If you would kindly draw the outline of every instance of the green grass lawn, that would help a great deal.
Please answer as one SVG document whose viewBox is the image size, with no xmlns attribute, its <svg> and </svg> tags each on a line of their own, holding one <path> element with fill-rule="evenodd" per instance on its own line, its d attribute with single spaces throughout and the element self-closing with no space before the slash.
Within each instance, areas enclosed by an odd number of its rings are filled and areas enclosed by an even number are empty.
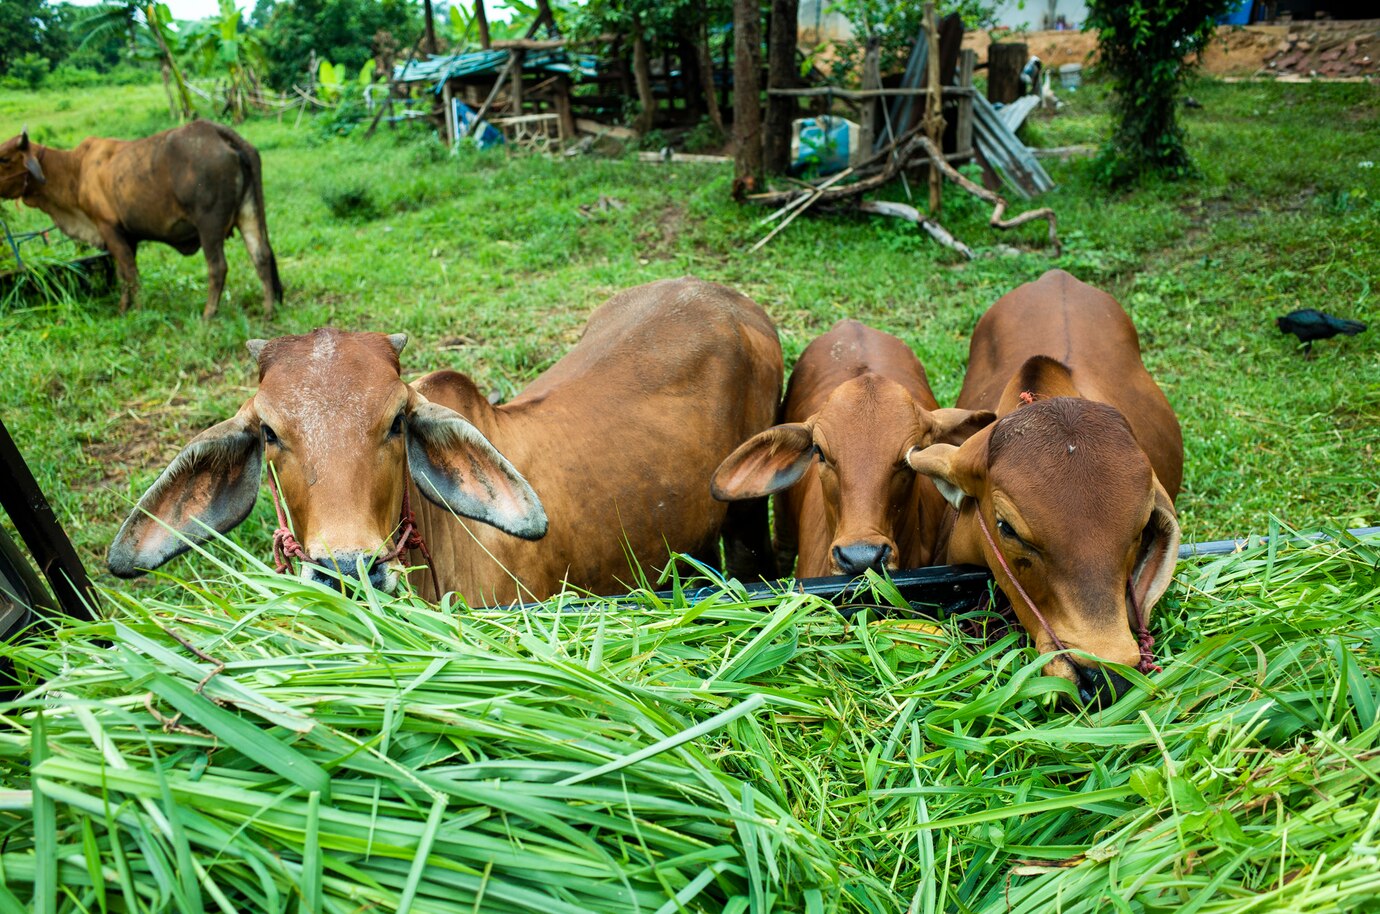
<svg viewBox="0 0 1380 914">
<path fill-rule="evenodd" d="M 731 203 L 725 167 L 658 167 L 623 158 L 507 158 L 501 151 L 449 157 L 423 137 L 322 141 L 310 122 L 254 120 L 240 129 L 263 153 L 270 228 L 288 300 L 271 323 L 259 316 L 260 287 L 241 244 L 232 239 L 227 297 L 216 320 L 203 324 L 204 261 L 149 244 L 140 253 L 145 303 L 121 318 L 110 295 L 36 310 L 12 306 L 0 315 L 0 410 L 70 532 L 93 569 L 131 503 L 187 438 L 235 410 L 255 381 L 242 341 L 328 325 L 410 334 L 405 373 L 455 366 L 508 396 L 569 348 L 591 309 L 620 287 L 690 273 L 739 287 L 762 303 L 779 323 L 788 360 L 839 317 L 855 317 L 897 334 L 916 348 L 943 403 L 951 402 L 961 384 L 968 335 L 981 312 L 1002 293 L 1056 265 L 1115 293 L 1140 328 L 1147 363 L 1181 417 L 1187 446 L 1185 483 L 1179 506 L 1186 541 L 1263 531 L 1271 514 L 1294 526 L 1380 524 L 1380 373 L 1374 334 L 1319 344 L 1311 361 L 1273 327 L 1272 317 L 1301 306 L 1374 321 L 1380 232 L 1380 168 L 1362 164 L 1380 158 L 1380 101 L 1373 86 L 1200 83 L 1192 88 L 1205 107 L 1184 112 L 1202 178 L 1110 197 L 1090 185 L 1086 160 L 1047 164 L 1060 187 L 1039 201 L 1056 209 L 1066 252 L 1054 259 L 1041 244 L 1042 222 L 1003 236 L 985 226 L 986 209 L 950 188 L 943 221 L 981 254 L 970 263 L 933 244 L 912 225 L 844 214 L 803 218 L 753 256 L 762 211 Z M 0 94 L 0 133 L 25 125 L 42 142 L 66 146 L 92 133 L 133 138 L 168 126 L 166 103 L 158 86 Z M 1028 126 L 1032 144 L 1057 145 L 1095 141 L 1106 130 L 1105 96 L 1096 85 L 1069 94 L 1065 110 Z M 41 212 L 5 208 L 14 230 L 47 226 Z M 270 510 L 263 503 L 242 537 L 265 544 Z M 627 203 L 583 218 L 578 208 L 602 195 Z M 353 196 L 367 201 L 340 218 Z"/>
<path fill-rule="evenodd" d="M 1154 622 L 1163 669 L 1101 712 L 1056 705 L 1061 689 L 1016 634 L 976 637 L 984 612 L 939 620 L 843 618 L 820 600 L 802 595 L 749 599 L 729 588 L 696 606 L 643 593 L 629 603 L 568 612 L 466 611 L 368 591 L 356 599 L 266 569 L 270 508 L 264 503 L 229 545 L 179 561 L 156 586 L 112 587 L 105 617 L 2 648 L 35 687 L 21 702 L 0 704 L 0 911 L 361 911 L 945 914 L 1380 911 L 1380 555 L 1373 540 L 1293 548 L 1273 538 L 1234 556 L 1183 562 Z M 624 159 L 508 159 L 501 153 L 446 156 L 418 138 L 317 142 L 313 126 L 255 120 L 242 128 L 264 153 L 270 224 L 289 300 L 269 325 L 244 251 L 232 243 L 229 295 L 216 320 L 203 324 L 204 262 L 152 246 L 143 253 L 144 307 L 119 318 L 113 296 L 0 312 L 0 409 L 92 568 L 133 500 L 185 440 L 236 409 L 255 381 L 243 339 L 334 325 L 410 333 L 409 373 L 453 365 L 509 395 L 569 347 L 589 310 L 619 287 L 689 272 L 746 289 L 778 319 L 789 359 L 838 317 L 854 316 L 901 335 L 918 350 L 943 402 L 957 395 L 972 323 L 998 295 L 1056 265 L 1113 291 L 1137 319 L 1149 364 L 1183 419 L 1188 452 L 1181 512 L 1187 540 L 1270 529 L 1272 515 L 1295 527 L 1379 523 L 1380 381 L 1373 334 L 1320 344 L 1306 361 L 1271 319 L 1297 306 L 1374 320 L 1380 168 L 1380 104 L 1373 86 L 1194 85 L 1204 108 L 1186 113 L 1202 178 L 1108 198 L 1089 184 L 1085 161 L 1051 165 L 1065 256 L 1050 260 L 1038 224 L 1004 238 L 989 231 L 982 208 L 951 194 L 943 221 L 985 256 L 966 264 L 902 224 L 837 214 L 804 219 L 751 257 L 762 213 L 729 203 L 726 170 L 648 166 Z M 28 123 L 37 140 L 69 145 L 91 131 L 129 137 L 161 128 L 167 108 L 157 87 L 0 96 L 0 134 Z M 1028 131 L 1040 146 L 1095 141 L 1106 128 L 1105 99 L 1094 84 Z M 5 208 L 14 229 L 42 228 L 41 216 Z M 627 205 L 580 215 L 603 194 Z"/>
</svg>

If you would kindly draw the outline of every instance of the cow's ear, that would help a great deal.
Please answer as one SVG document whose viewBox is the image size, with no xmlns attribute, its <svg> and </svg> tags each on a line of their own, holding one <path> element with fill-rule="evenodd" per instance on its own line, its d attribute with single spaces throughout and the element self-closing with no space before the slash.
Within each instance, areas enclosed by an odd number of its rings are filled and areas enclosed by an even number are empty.
<svg viewBox="0 0 1380 914">
<path fill-rule="evenodd" d="M 408 416 L 407 455 L 409 470 L 421 493 L 436 504 L 459 515 L 486 523 L 514 536 L 529 540 L 539 539 L 547 533 L 548 522 L 544 508 L 533 489 L 505 457 L 471 424 L 454 411 L 418 397 Z"/>
<path fill-rule="evenodd" d="M 1173 502 L 1156 477 L 1153 481 L 1154 503 L 1150 518 L 1142 533 L 1140 547 L 1131 578 L 1131 587 L 1144 621 L 1148 623 L 1152 609 L 1169 587 L 1177 564 L 1181 534 Z"/>
<path fill-rule="evenodd" d="M 714 498 L 721 501 L 732 501 L 756 498 L 782 491 L 799 481 L 811 463 L 816 451 L 809 426 L 799 423 L 790 423 L 767 429 L 742 444 L 719 465 L 711 480 L 711 491 Z"/>
<path fill-rule="evenodd" d="M 262 459 L 258 419 L 247 407 L 239 414 L 197 435 L 177 456 L 152 485 L 123 524 L 110 547 L 107 558 L 110 569 L 118 577 L 129 578 L 157 568 L 217 533 L 225 533 L 241 523 L 251 512 L 257 495 Z"/>
<path fill-rule="evenodd" d="M 942 443 L 954 445 L 960 445 L 977 432 L 994 422 L 997 414 L 987 410 L 971 410 L 952 408 L 943 408 L 928 412 L 928 427 L 924 438 L 919 446 L 923 448 L 931 444 Z"/>
<path fill-rule="evenodd" d="M 960 446 L 944 443 L 912 448 L 905 458 L 913 470 L 932 479 L 942 495 L 956 508 L 960 508 L 965 497 L 980 497 L 986 481 L 987 447 L 990 431 L 990 425 L 972 435 Z"/>
</svg>

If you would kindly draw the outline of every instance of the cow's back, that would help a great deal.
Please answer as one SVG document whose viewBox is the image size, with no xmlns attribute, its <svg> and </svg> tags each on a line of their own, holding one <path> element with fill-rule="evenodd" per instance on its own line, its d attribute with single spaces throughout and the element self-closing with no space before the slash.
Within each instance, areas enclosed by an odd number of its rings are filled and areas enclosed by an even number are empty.
<svg viewBox="0 0 1380 914">
<path fill-rule="evenodd" d="M 819 411 L 832 393 L 840 384 L 869 372 L 899 383 L 926 409 L 938 408 L 923 366 L 910 348 L 901 339 L 852 319 L 844 319 L 806 346 L 793 369 L 782 406 L 781 421 L 797 422 Z"/>
<path fill-rule="evenodd" d="M 1164 393 L 1145 369 L 1134 324 L 1119 303 L 1110 295 L 1060 270 L 1052 270 L 1004 295 L 980 318 L 972 337 L 965 380 L 956 405 L 963 408 L 998 410 L 1004 388 L 1024 363 L 1033 356 L 1048 356 L 1069 368 L 1074 385 L 1082 396 L 1115 406 L 1125 416 L 1166 490 L 1174 497 L 1181 485 L 1183 448 L 1180 425 Z"/>
<path fill-rule="evenodd" d="M 207 219 L 223 225 L 227 235 L 249 186 L 249 164 L 241 147 L 253 149 L 225 126 L 200 120 L 134 141 L 99 139 L 84 142 L 83 191 L 95 207 L 108 208 L 111 216 L 135 239 L 159 240 L 180 248 L 187 245 L 196 250 L 196 222 Z"/>
<path fill-rule="evenodd" d="M 782 357 L 774 325 L 757 303 L 723 286 L 688 278 L 653 283 L 620 292 L 593 313 L 578 344 L 512 401 L 498 408 L 481 430 L 521 472 L 541 499 L 550 525 L 540 541 L 525 542 L 482 525 L 469 525 L 483 549 L 474 548 L 467 533 L 447 545 L 467 581 L 466 596 L 492 602 L 515 596 L 510 578 L 497 574 L 485 550 L 520 577 L 533 594 L 543 596 L 559 589 L 562 579 L 597 592 L 614 592 L 632 581 L 622 542 L 644 569 L 664 565 L 669 550 L 696 553 L 713 547 L 727 508 L 712 498 L 709 482 L 715 468 L 738 444 L 772 424 L 782 387 Z M 427 379 L 419 383 L 429 397 L 471 416 L 461 400 L 451 401 Z"/>
</svg>

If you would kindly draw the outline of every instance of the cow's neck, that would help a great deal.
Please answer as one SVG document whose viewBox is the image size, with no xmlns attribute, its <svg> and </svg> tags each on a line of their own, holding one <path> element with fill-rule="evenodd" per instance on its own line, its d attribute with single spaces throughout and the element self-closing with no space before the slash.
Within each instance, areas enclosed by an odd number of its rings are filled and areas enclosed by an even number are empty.
<svg viewBox="0 0 1380 914">
<path fill-rule="evenodd" d="M 80 186 L 82 156 L 79 152 L 39 146 L 37 154 L 46 180 L 42 183 L 30 181 L 23 201 L 26 205 L 39 209 L 51 218 L 58 229 L 68 236 L 103 249 L 106 245 L 98 229 L 81 207 Z"/>
<path fill-rule="evenodd" d="M 915 567 L 924 567 L 940 563 L 946 553 L 948 540 L 953 526 L 954 512 L 935 486 L 928 478 L 917 476 L 915 483 L 915 508 L 918 520 L 913 530 L 906 534 L 915 538 L 915 546 L 897 543 L 902 555 L 915 556 L 912 560 Z"/>
</svg>

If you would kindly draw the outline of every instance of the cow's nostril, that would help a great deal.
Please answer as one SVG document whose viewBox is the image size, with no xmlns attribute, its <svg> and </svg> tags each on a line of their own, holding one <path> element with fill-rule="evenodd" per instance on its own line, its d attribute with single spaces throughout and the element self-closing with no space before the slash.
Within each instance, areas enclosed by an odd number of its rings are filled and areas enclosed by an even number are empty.
<svg viewBox="0 0 1380 914">
<path fill-rule="evenodd" d="M 386 566 L 378 563 L 374 556 L 354 551 L 353 553 L 337 553 L 325 557 L 313 559 L 308 569 L 310 578 L 313 582 L 339 590 L 343 578 L 359 578 L 362 569 L 365 577 L 377 588 L 376 576 L 381 580 L 387 573 Z"/>
<path fill-rule="evenodd" d="M 1130 689 L 1130 682 L 1124 677 L 1114 672 L 1108 671 L 1100 667 L 1086 667 L 1076 663 L 1074 665 L 1080 699 L 1084 705 L 1099 708 L 1112 704 Z"/>
<path fill-rule="evenodd" d="M 863 542 L 834 547 L 832 551 L 835 563 L 844 574 L 853 575 L 860 575 L 870 568 L 879 572 L 883 570 L 892 552 L 890 545 L 882 543 L 869 543 Z"/>
</svg>

